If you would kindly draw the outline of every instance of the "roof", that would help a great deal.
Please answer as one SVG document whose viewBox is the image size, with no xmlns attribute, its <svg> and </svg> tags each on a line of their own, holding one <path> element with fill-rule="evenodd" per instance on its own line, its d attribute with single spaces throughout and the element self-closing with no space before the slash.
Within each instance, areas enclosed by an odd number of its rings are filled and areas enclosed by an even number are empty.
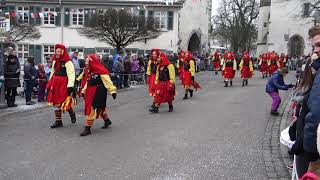
<svg viewBox="0 0 320 180">
<path fill-rule="evenodd" d="M 20 3 L 41 4 L 49 4 L 60 5 L 61 2 L 61 5 L 78 5 L 99 6 L 108 6 L 123 7 L 145 5 L 151 7 L 163 7 L 178 8 L 182 8 L 185 0 L 152 0 L 154 1 L 148 0 L 89 0 L 39 0 L 6 0 L 7 4 L 14 3 Z"/>
</svg>

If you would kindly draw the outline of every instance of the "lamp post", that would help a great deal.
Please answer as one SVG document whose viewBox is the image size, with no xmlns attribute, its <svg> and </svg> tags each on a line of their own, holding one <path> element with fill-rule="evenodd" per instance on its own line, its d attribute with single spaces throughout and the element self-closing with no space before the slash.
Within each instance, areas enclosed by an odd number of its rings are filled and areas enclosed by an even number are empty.
<svg viewBox="0 0 320 180">
<path fill-rule="evenodd" d="M 5 64 L 4 55 L 4 38 L 2 37 L 0 37 L 1 48 L 0 65 L 0 90 L 1 88 L 0 97 L 0 109 L 3 109 L 7 107 L 5 100 L 5 94 L 4 77 L 4 62 Z M 5 17 L 4 8 L 6 4 L 5 0 L 1 0 L 1 5 L 0 9 L 1 9 L 0 15 L 0 19 L 5 19 Z"/>
</svg>

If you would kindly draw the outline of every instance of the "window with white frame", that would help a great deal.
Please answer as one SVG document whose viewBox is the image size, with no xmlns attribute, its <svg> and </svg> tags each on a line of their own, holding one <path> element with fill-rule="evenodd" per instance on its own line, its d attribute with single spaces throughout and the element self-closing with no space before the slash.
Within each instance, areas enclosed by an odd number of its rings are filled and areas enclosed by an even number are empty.
<svg viewBox="0 0 320 180">
<path fill-rule="evenodd" d="M 83 59 L 84 57 L 84 53 L 83 48 L 69 48 L 69 50 L 68 54 L 71 56 L 74 52 L 78 52 L 78 58 L 79 58 Z"/>
<path fill-rule="evenodd" d="M 17 10 L 18 15 L 17 16 L 18 18 L 18 22 L 21 23 L 29 23 L 29 7 L 18 7 Z"/>
<path fill-rule="evenodd" d="M 84 24 L 84 9 L 74 9 L 71 11 L 72 15 L 71 17 L 72 25 L 75 26 L 83 26 Z"/>
<path fill-rule="evenodd" d="M 110 49 L 104 48 L 96 48 L 96 54 L 103 56 L 111 54 L 110 53 Z"/>
<path fill-rule="evenodd" d="M 29 55 L 29 45 L 27 44 L 18 44 L 17 47 L 17 52 L 20 63 L 21 65 L 25 64 L 23 63 L 26 62 Z"/>
<path fill-rule="evenodd" d="M 43 45 L 43 54 L 46 60 L 49 56 L 50 58 L 53 54 L 54 56 L 55 50 L 54 45 Z"/>
<path fill-rule="evenodd" d="M 157 29 L 166 30 L 167 30 L 167 26 L 168 14 L 166 11 L 155 11 L 154 14 L 155 22 L 155 26 Z"/>
<path fill-rule="evenodd" d="M 55 12 L 55 8 L 43 8 L 43 13 L 44 15 L 43 20 L 43 24 L 46 25 L 55 25 L 55 16 L 52 14 Z"/>
</svg>

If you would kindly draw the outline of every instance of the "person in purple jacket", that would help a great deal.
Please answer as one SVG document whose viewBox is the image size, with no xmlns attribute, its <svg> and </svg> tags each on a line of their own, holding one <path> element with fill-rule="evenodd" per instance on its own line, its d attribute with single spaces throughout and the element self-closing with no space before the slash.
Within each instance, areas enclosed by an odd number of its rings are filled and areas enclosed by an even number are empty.
<svg viewBox="0 0 320 180">
<path fill-rule="evenodd" d="M 273 74 L 271 78 L 268 81 L 266 85 L 266 92 L 271 96 L 272 100 L 271 114 L 277 116 L 279 115 L 278 110 L 279 107 L 281 103 L 281 99 L 279 95 L 279 90 L 289 90 L 289 89 L 294 87 L 295 86 L 291 84 L 287 85 L 285 84 L 283 79 L 288 73 L 289 72 L 287 68 L 283 68 L 273 73 Z"/>
</svg>

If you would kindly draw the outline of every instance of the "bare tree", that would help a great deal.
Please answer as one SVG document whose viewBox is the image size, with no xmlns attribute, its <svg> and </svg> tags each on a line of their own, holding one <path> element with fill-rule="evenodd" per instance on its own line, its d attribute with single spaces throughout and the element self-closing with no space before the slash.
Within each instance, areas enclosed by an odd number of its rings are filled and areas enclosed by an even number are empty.
<svg viewBox="0 0 320 180">
<path fill-rule="evenodd" d="M 143 16 L 135 15 L 123 9 L 118 10 L 114 9 L 108 9 L 103 13 L 97 13 L 93 15 L 89 23 L 86 24 L 85 27 L 79 30 L 80 34 L 85 36 L 89 38 L 93 38 L 106 43 L 116 48 L 118 52 L 123 48 L 135 42 L 141 42 L 158 37 L 161 33 L 158 29 L 156 21 L 152 18 L 147 18 L 147 20 L 143 14 Z"/>
<path fill-rule="evenodd" d="M 256 21 L 258 17 L 259 9 L 258 0 L 221 0 L 219 11 L 217 15 L 213 17 L 214 28 L 213 32 L 218 39 L 224 39 L 228 41 L 231 45 L 232 51 L 236 52 L 247 49 L 252 48 L 255 41 L 257 37 L 257 28 Z"/>
</svg>

